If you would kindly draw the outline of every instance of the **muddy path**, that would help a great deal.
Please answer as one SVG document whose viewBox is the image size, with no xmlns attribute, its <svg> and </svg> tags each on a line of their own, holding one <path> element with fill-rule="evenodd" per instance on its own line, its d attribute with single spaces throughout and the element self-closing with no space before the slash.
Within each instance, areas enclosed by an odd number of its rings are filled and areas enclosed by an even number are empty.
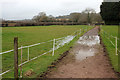
<svg viewBox="0 0 120 80">
<path fill-rule="evenodd" d="M 117 77 L 110 64 L 109 63 L 108 57 L 106 55 L 104 51 L 104 49 L 102 45 L 100 43 L 100 37 L 98 36 L 99 28 L 100 27 L 95 27 L 95 28 L 91 30 L 86 33 L 81 37 L 79 39 L 76 43 L 74 47 L 69 50 L 71 51 L 69 51 L 67 56 L 62 59 L 55 67 L 56 68 L 52 68 L 47 74 L 46 77 L 49 78 L 117 78 Z"/>
</svg>

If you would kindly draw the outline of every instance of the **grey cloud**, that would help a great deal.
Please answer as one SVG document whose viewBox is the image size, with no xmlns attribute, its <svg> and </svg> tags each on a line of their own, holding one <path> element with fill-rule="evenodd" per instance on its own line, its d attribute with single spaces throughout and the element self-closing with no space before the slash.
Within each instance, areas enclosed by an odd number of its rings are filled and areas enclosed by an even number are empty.
<svg viewBox="0 0 120 80">
<path fill-rule="evenodd" d="M 66 15 L 72 12 L 80 12 L 84 9 L 88 7 L 94 8 L 98 13 L 100 11 L 99 8 L 102 1 L 103 0 L 15 0 L 9 1 L 11 0 L 5 0 L 5 1 L 3 0 L 2 5 L 2 18 L 7 19 L 23 19 L 27 18 L 28 19 L 32 18 L 32 17 L 40 12 L 44 12 L 43 11 L 47 13 L 49 15 L 57 16 L 60 15 Z"/>
</svg>

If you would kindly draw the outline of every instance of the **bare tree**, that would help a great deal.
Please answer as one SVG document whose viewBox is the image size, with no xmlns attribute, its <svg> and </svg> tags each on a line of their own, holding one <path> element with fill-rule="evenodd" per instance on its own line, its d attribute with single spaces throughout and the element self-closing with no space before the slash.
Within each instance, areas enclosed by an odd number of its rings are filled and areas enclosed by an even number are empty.
<svg viewBox="0 0 120 80">
<path fill-rule="evenodd" d="M 33 21 L 38 22 L 46 22 L 48 18 L 49 17 L 47 17 L 45 12 L 40 12 L 39 14 L 33 17 Z"/>
<path fill-rule="evenodd" d="M 73 22 L 78 22 L 81 14 L 79 13 L 72 13 L 71 12 L 70 17 Z"/>
<path fill-rule="evenodd" d="M 96 13 L 95 20 L 96 21 L 99 23 L 103 22 L 102 18 L 99 12 L 97 15 Z"/>
<path fill-rule="evenodd" d="M 87 14 L 83 13 L 82 12 L 78 21 L 80 23 L 87 23 Z"/>
<path fill-rule="evenodd" d="M 90 25 L 92 17 L 91 15 L 96 13 L 96 11 L 94 9 L 90 8 L 86 8 L 82 13 L 88 14 L 87 15 L 87 21 Z"/>
<path fill-rule="evenodd" d="M 48 21 L 51 22 L 53 22 L 55 20 L 54 16 L 50 15 L 48 17 Z"/>
</svg>

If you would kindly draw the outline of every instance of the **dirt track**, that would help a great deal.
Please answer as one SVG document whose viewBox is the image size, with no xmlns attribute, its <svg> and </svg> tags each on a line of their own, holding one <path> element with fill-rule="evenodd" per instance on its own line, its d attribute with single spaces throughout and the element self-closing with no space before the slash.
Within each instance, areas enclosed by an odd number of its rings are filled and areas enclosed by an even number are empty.
<svg viewBox="0 0 120 80">
<path fill-rule="evenodd" d="M 62 59 L 60 63 L 56 65 L 56 68 L 51 69 L 51 73 L 50 71 L 46 76 L 48 78 L 117 78 L 117 77 L 113 70 L 112 69 L 111 65 L 110 65 L 107 57 L 105 53 L 104 52 L 103 47 L 100 43 L 100 39 L 98 35 L 99 29 L 99 27 L 95 27 L 95 28 L 89 31 L 80 38 L 75 45 L 69 52 L 67 56 Z"/>
</svg>

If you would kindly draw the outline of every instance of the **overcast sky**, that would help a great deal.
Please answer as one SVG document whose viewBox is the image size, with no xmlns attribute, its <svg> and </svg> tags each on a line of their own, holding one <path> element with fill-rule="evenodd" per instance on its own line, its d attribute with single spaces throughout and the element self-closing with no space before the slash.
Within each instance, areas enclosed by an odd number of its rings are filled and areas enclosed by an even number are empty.
<svg viewBox="0 0 120 80">
<path fill-rule="evenodd" d="M 94 9 L 97 11 L 95 12 L 100 12 L 100 6 L 103 0 L 0 0 L 2 2 L 0 2 L 2 10 L 1 9 L 2 14 L 2 18 L 5 19 L 11 20 L 9 19 L 16 20 L 26 19 L 30 19 L 35 15 L 36 15 L 40 12 L 46 12 L 47 15 L 59 16 L 60 15 L 67 15 L 71 13 L 72 12 L 80 12 L 84 10 L 85 8 L 89 8 L 89 7 Z"/>
</svg>

